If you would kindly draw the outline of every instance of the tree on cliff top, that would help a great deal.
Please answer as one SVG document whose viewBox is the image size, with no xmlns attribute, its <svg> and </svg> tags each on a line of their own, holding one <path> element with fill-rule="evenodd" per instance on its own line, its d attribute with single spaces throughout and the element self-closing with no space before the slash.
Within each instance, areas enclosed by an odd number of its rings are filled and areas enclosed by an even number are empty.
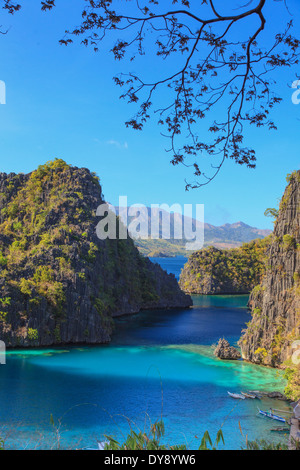
<svg viewBox="0 0 300 470">
<path fill-rule="evenodd" d="M 170 141 L 171 163 L 175 165 L 182 164 L 192 168 L 196 181 L 186 182 L 186 189 L 199 187 L 208 183 L 217 175 L 226 159 L 230 159 L 249 168 L 255 168 L 256 162 L 255 150 L 244 143 L 245 125 L 277 129 L 269 111 L 282 100 L 274 91 L 275 81 L 269 76 L 281 67 L 290 67 L 298 63 L 300 41 L 292 33 L 292 20 L 273 36 L 274 20 L 273 15 L 280 18 L 280 12 L 275 10 L 277 2 L 287 9 L 287 0 L 251 0 L 245 3 L 239 0 L 240 6 L 235 8 L 236 2 L 215 0 L 166 0 L 162 2 L 155 0 L 133 0 L 129 2 L 120 2 L 116 0 L 83 0 L 81 24 L 67 33 L 60 43 L 69 46 L 75 36 L 81 36 L 83 45 L 92 47 L 96 52 L 104 38 L 111 36 L 115 41 L 111 51 L 117 61 L 128 57 L 132 61 L 138 57 L 155 52 L 156 56 L 167 61 L 172 55 L 176 57 L 176 65 L 164 75 L 160 69 L 155 77 L 142 77 L 132 72 L 114 77 L 115 83 L 124 89 L 121 97 L 132 103 L 140 103 L 135 116 L 126 122 L 126 126 L 140 131 L 153 113 L 158 117 L 158 123 L 163 126 Z M 201 167 L 201 156 L 209 155 L 213 162 L 210 174 L 206 174 Z M 20 9 L 20 4 L 14 0 L 2 0 L 3 7 L 12 13 Z M 46 0 L 41 2 L 42 11 L 51 10 L 55 5 L 55 0 Z M 158 91 L 165 87 L 165 102 L 156 104 Z M 218 110 L 219 119 L 209 118 L 209 110 Z M 199 127 L 199 121 L 205 119 L 205 131 Z M 207 137 L 203 138 L 203 132 L 207 132 Z"/>
</svg>

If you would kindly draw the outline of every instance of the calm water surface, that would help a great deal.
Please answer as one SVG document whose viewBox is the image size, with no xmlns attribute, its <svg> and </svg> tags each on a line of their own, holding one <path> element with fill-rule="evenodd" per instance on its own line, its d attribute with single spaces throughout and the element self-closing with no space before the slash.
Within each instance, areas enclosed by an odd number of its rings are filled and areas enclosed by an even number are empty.
<svg viewBox="0 0 300 470">
<path fill-rule="evenodd" d="M 223 336 L 235 344 L 250 317 L 246 308 L 247 296 L 194 296 L 194 308 L 169 311 L 148 311 L 118 320 L 113 340 L 109 345 L 90 347 L 58 348 L 27 351 L 11 351 L 7 357 L 7 366 L 0 366 L 0 434 L 5 438 L 7 448 L 47 448 L 55 445 L 56 439 L 50 420 L 51 413 L 56 424 L 61 423 L 61 447 L 68 448 L 95 447 L 97 439 L 102 439 L 105 434 L 112 434 L 121 440 L 129 431 L 129 420 L 141 429 L 163 416 L 166 429 L 165 441 L 171 443 L 187 443 L 191 449 L 197 448 L 201 437 L 206 429 L 213 437 L 222 425 L 226 448 L 237 449 L 245 445 L 245 438 L 284 439 L 275 435 L 269 430 L 277 424 L 256 416 L 258 403 L 264 409 L 271 407 L 288 409 L 285 404 L 272 400 L 245 400 L 241 402 L 229 398 L 226 392 L 250 389 L 281 390 L 284 384 L 277 371 L 248 364 L 241 361 L 223 362 L 213 357 L 211 345 Z M 154 259 L 178 278 L 185 258 Z M 239 430 L 239 421 L 243 434 Z"/>
</svg>

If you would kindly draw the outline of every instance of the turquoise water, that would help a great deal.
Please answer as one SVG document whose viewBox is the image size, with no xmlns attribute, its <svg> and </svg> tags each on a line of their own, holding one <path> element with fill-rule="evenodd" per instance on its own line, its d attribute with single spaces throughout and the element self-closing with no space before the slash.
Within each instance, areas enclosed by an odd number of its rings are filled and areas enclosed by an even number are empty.
<svg viewBox="0 0 300 470">
<path fill-rule="evenodd" d="M 8 353 L 6 366 L 0 366 L 0 433 L 5 439 L 7 448 L 48 448 L 56 445 L 57 439 L 50 421 L 51 413 L 56 424 L 60 423 L 60 440 L 62 448 L 78 448 L 96 445 L 96 439 L 103 439 L 104 434 L 112 434 L 121 440 L 129 432 L 129 423 L 142 429 L 162 416 L 166 427 L 165 441 L 171 443 L 187 443 L 191 449 L 196 449 L 203 434 L 207 429 L 213 437 L 223 424 L 226 448 L 237 449 L 245 444 L 245 438 L 284 439 L 269 432 L 275 423 L 256 416 L 258 403 L 264 408 L 287 408 L 283 402 L 247 400 L 240 402 L 229 398 L 226 392 L 250 389 L 280 390 L 284 384 L 276 371 L 236 361 L 223 362 L 213 357 L 211 345 L 223 336 L 233 343 L 237 341 L 249 315 L 246 308 L 247 296 L 196 296 L 193 309 L 181 309 L 173 311 L 146 311 L 137 315 L 119 318 L 112 344 L 92 347 L 55 348 L 26 351 L 12 351 Z M 168 263 L 168 259 L 163 259 L 162 264 Z"/>
</svg>

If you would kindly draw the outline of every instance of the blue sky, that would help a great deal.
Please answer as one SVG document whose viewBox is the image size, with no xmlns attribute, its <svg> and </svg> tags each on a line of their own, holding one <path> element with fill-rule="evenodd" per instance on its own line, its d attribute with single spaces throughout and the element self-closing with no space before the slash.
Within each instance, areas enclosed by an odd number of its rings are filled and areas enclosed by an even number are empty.
<svg viewBox="0 0 300 470">
<path fill-rule="evenodd" d="M 5 81 L 7 89 L 7 105 L 0 105 L 1 172 L 29 172 L 48 160 L 59 157 L 76 166 L 88 167 L 100 176 L 106 200 L 117 205 L 119 195 L 128 195 L 128 204 L 181 203 L 205 203 L 205 221 L 217 225 L 241 221 L 260 228 L 272 228 L 272 221 L 264 216 L 264 209 L 276 206 L 286 186 L 285 175 L 299 167 L 300 106 L 293 105 L 291 99 L 292 92 L 291 87 L 297 69 L 278 73 L 276 77 L 283 102 L 273 113 L 279 128 L 277 132 L 251 130 L 247 135 L 248 141 L 257 151 L 257 168 L 251 171 L 228 160 L 217 178 L 210 184 L 197 190 L 185 191 L 184 178 L 189 175 L 184 167 L 172 167 L 169 162 L 171 156 L 164 151 L 168 144 L 153 119 L 141 133 L 126 128 L 124 122 L 134 114 L 135 107 L 119 100 L 119 91 L 111 80 L 115 73 L 131 70 L 126 63 L 116 62 L 108 52 L 110 45 L 106 43 L 104 48 L 97 54 L 77 43 L 67 48 L 59 45 L 58 41 L 66 28 L 78 25 L 81 0 L 63 0 L 51 13 L 40 13 L 39 1 L 27 2 L 21 11 L 12 17 L 0 10 L 0 24 L 10 27 L 9 33 L 1 38 L 1 58 L 0 79 Z M 289 0 L 289 7 L 294 16 L 295 30 L 299 29 L 300 12 L 299 1 Z M 152 64 L 148 61 L 142 65 L 145 75 L 151 68 Z M 273 24 L 274 29 L 282 19 L 274 13 Z"/>
</svg>

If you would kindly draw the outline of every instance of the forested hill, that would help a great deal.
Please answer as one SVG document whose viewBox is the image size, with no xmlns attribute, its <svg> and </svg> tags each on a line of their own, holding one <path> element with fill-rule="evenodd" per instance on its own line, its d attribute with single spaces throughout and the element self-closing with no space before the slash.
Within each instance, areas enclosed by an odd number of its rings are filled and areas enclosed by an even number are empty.
<svg viewBox="0 0 300 470">
<path fill-rule="evenodd" d="M 214 247 L 209 247 L 193 253 L 189 258 L 181 274 L 179 283 L 182 289 L 186 292 L 196 294 L 244 294 L 249 293 L 261 280 L 265 270 L 264 261 L 266 251 L 269 241 L 269 237 L 262 240 L 256 240 L 244 244 L 238 248 L 227 250 L 221 250 Z"/>
<path fill-rule="evenodd" d="M 7 346 L 41 346 L 65 343 L 99 343 L 109 341 L 114 324 L 113 316 L 137 312 L 143 308 L 156 308 L 181 307 L 191 305 L 191 299 L 180 290 L 174 276 L 168 275 L 158 266 L 141 256 L 130 238 L 126 240 L 99 240 L 96 235 L 96 226 L 100 219 L 94 215 L 97 207 L 104 202 L 98 177 L 87 169 L 72 167 L 59 159 L 39 167 L 36 171 L 26 175 L 0 173 L 0 340 L 4 340 Z"/>
</svg>

